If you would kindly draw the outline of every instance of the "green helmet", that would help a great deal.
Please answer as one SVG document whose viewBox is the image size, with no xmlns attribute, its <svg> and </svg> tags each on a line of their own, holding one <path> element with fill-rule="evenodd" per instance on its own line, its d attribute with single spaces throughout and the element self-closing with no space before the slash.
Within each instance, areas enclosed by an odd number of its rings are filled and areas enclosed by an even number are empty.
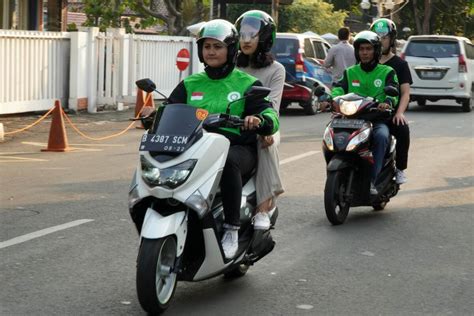
<svg viewBox="0 0 474 316">
<path fill-rule="evenodd" d="M 236 20 L 235 25 L 240 34 L 240 38 L 244 39 L 249 39 L 258 36 L 259 38 L 259 42 L 260 50 L 264 52 L 269 52 L 275 40 L 276 36 L 276 25 L 271 16 L 265 12 L 258 10 L 251 10 L 244 13 Z"/>
<path fill-rule="evenodd" d="M 354 38 L 354 42 L 353 42 L 355 57 L 358 63 L 359 61 L 360 63 L 359 51 L 360 45 L 363 43 L 367 43 L 371 44 L 374 48 L 374 59 L 378 62 L 381 56 L 382 51 L 382 47 L 381 43 L 380 38 L 377 34 L 371 31 L 362 31 L 357 34 Z"/>
<path fill-rule="evenodd" d="M 370 27 L 370 31 L 374 32 L 380 36 L 381 37 L 388 36 L 386 35 L 390 36 L 390 45 L 394 47 L 396 37 L 397 35 L 397 29 L 395 24 L 392 20 L 384 18 L 380 18 L 380 19 L 375 20 Z"/>
<path fill-rule="evenodd" d="M 220 19 L 216 19 L 208 22 L 203 25 L 200 30 L 198 36 L 197 45 L 198 43 L 198 54 L 200 62 L 204 62 L 202 53 L 202 49 L 204 40 L 208 38 L 217 40 L 227 45 L 228 52 L 227 61 L 235 64 L 235 59 L 238 51 L 239 45 L 239 40 L 238 33 L 236 29 L 233 24 L 225 20 Z"/>
</svg>

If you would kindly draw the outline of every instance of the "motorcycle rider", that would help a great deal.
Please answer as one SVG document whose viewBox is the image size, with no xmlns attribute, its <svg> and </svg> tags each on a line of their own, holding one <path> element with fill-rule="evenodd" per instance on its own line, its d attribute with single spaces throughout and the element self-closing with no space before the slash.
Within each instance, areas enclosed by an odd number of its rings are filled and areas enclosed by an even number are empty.
<svg viewBox="0 0 474 316">
<path fill-rule="evenodd" d="M 379 100 L 385 100 L 378 105 L 378 110 L 384 110 L 392 108 L 398 103 L 398 98 L 387 96 L 384 92 L 384 87 L 392 85 L 398 87 L 398 79 L 395 72 L 391 67 L 379 64 L 382 47 L 380 39 L 376 33 L 369 31 L 362 31 L 355 36 L 354 41 L 354 51 L 357 64 L 350 67 L 344 71 L 342 79 L 336 83 L 331 93 L 333 98 L 339 96 L 352 92 L 364 96 L 368 96 L 375 97 Z M 377 177 L 383 166 L 383 161 L 389 142 L 389 129 L 386 123 L 380 120 L 373 122 L 372 145 L 372 151 L 374 162 L 371 172 L 370 195 L 374 196 L 378 194 L 375 184 Z M 322 102 L 323 109 L 328 105 L 327 102 Z"/>
<path fill-rule="evenodd" d="M 407 109 L 410 98 L 410 86 L 413 82 L 407 62 L 402 59 L 394 53 L 397 30 L 395 23 L 387 18 L 380 18 L 372 23 L 370 30 L 376 33 L 380 36 L 382 44 L 382 55 L 379 63 L 392 67 L 395 71 L 399 80 L 400 88 L 400 96 L 398 105 L 396 107 L 396 111 L 392 119 L 387 123 L 391 134 L 397 139 L 396 148 L 396 173 L 395 178 L 397 184 L 402 184 L 406 182 L 407 178 L 404 171 L 407 167 L 409 144 L 410 146 L 410 134 L 408 121 L 404 114 Z"/>
<path fill-rule="evenodd" d="M 184 103 L 207 110 L 210 114 L 225 113 L 229 102 L 241 98 L 248 89 L 253 86 L 261 86 L 260 82 L 254 77 L 235 68 L 236 58 L 239 46 L 239 38 L 236 28 L 228 21 L 217 19 L 205 23 L 200 30 L 197 42 L 199 60 L 205 64 L 205 72 L 192 75 L 180 82 L 169 97 L 169 103 Z M 253 98 L 236 102 L 231 105 L 230 114 L 242 117 L 245 121 L 243 131 L 236 128 L 221 128 L 217 132 L 230 139 L 230 147 L 220 183 L 225 217 L 224 232 L 222 239 L 222 246 L 226 258 L 233 258 L 238 250 L 238 231 L 240 224 L 240 210 L 242 190 L 242 177 L 249 174 L 255 167 L 257 160 L 257 135 L 272 135 L 278 130 L 279 126 L 278 116 L 272 107 L 270 102 L 263 98 L 254 99 Z"/>
<path fill-rule="evenodd" d="M 269 96 L 277 115 L 279 111 L 285 79 L 285 67 L 275 60 L 270 51 L 276 36 L 276 26 L 271 16 L 265 12 L 258 10 L 251 10 L 244 13 L 236 20 L 235 25 L 240 35 L 240 51 L 237 58 L 237 66 L 241 70 L 254 76 L 260 80 L 264 86 L 271 88 Z M 257 205 L 257 212 L 254 218 L 254 229 L 270 229 L 270 215 L 276 208 L 276 198 L 284 192 L 279 172 L 279 163 L 278 146 L 280 142 L 280 131 L 270 136 L 262 136 L 258 138 L 259 143 L 257 148 L 258 160 L 256 179 Z"/>
</svg>

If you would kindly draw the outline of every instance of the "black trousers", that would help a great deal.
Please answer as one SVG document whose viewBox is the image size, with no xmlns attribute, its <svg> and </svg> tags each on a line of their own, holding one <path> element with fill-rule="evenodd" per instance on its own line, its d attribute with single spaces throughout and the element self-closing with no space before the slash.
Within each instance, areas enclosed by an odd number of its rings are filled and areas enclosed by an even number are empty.
<svg viewBox="0 0 474 316">
<path fill-rule="evenodd" d="M 234 226 L 240 226 L 240 208 L 243 182 L 242 184 L 243 177 L 251 173 L 251 171 L 255 168 L 257 161 L 257 154 L 256 145 L 235 145 L 230 147 L 227 159 L 224 167 L 220 185 L 221 185 L 221 189 L 225 220 L 226 224 Z"/>
<path fill-rule="evenodd" d="M 408 125 L 395 125 L 391 119 L 388 123 L 389 129 L 391 134 L 395 137 L 397 141 L 396 148 L 396 165 L 397 169 L 401 170 L 405 170 L 407 168 L 409 145 L 410 147 L 410 131 Z"/>
</svg>

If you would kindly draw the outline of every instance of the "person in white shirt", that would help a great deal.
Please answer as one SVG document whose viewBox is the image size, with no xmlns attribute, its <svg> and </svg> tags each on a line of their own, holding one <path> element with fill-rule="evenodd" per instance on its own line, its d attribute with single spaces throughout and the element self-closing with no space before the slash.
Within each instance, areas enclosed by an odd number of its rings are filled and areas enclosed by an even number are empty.
<svg viewBox="0 0 474 316">
<path fill-rule="evenodd" d="M 342 77 L 344 70 L 356 63 L 353 46 L 348 42 L 350 34 L 349 28 L 343 26 L 338 32 L 339 43 L 331 47 L 329 50 L 325 60 L 324 67 L 328 68 L 332 68 L 332 74 L 333 82 L 338 82 Z"/>
</svg>

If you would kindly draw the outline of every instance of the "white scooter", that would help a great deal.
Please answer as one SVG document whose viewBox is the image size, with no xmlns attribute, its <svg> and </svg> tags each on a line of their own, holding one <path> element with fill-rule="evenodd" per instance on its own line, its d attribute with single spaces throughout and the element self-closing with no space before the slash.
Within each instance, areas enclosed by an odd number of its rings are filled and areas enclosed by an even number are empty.
<svg viewBox="0 0 474 316">
<path fill-rule="evenodd" d="M 269 231 L 254 230 L 251 220 L 255 210 L 256 198 L 254 175 L 244 181 L 241 204 L 239 239 L 239 247 L 235 258 L 229 260 L 225 258 L 221 243 L 224 217 L 219 185 L 230 144 L 229 140 L 222 135 L 211 132 L 221 127 L 243 127 L 243 119 L 227 114 L 218 114 L 208 115 L 207 111 L 184 104 L 175 104 L 159 108 L 152 121 L 146 119 L 142 120 L 148 131 L 143 135 L 140 145 L 140 160 L 129 190 L 129 208 L 131 216 L 140 234 L 140 247 L 137 262 L 137 292 L 140 303 L 144 310 L 151 314 L 161 313 L 168 307 L 176 288 L 178 280 L 191 281 L 199 281 L 222 274 L 226 277 L 236 277 L 243 276 L 251 265 L 274 249 L 274 242 Z M 264 97 L 269 94 L 270 89 L 262 87 L 253 87 L 243 98 Z M 137 81 L 138 87 L 147 92 L 157 91 L 155 85 L 149 78 Z M 272 229 L 279 214 L 276 210 L 271 216 Z"/>
</svg>

